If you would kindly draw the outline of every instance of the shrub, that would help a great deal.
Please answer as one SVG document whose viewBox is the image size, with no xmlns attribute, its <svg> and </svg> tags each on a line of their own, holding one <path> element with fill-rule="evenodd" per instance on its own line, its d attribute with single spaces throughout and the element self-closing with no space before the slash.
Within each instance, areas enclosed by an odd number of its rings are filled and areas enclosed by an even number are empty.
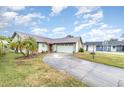
<svg viewBox="0 0 124 93">
<path fill-rule="evenodd" d="M 85 49 L 81 48 L 80 47 L 79 52 L 84 52 L 84 50 Z"/>
</svg>

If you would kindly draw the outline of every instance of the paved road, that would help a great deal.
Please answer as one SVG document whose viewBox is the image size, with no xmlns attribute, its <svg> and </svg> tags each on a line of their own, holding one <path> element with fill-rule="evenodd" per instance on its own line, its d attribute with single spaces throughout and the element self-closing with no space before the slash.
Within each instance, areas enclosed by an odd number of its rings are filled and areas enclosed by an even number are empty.
<svg viewBox="0 0 124 93">
<path fill-rule="evenodd" d="M 54 53 L 53 54 L 49 54 L 45 56 L 43 60 L 44 60 L 45 63 L 54 68 L 58 70 L 62 70 L 63 72 L 63 70 L 69 74 L 80 80 L 89 86 L 96 87 L 110 87 L 114 86 L 112 87 L 119 86 L 124 86 L 124 69 L 122 69 L 114 67 L 108 66 L 101 64 L 91 62 L 83 60 L 76 58 L 72 55 L 68 54 Z"/>
</svg>

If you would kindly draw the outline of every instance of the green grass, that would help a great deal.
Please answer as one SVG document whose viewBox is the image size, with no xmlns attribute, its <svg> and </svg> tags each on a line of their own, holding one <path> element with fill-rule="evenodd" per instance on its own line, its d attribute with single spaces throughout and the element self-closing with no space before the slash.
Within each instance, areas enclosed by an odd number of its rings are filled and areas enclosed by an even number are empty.
<svg viewBox="0 0 124 93">
<path fill-rule="evenodd" d="M 8 87 L 26 86 L 26 87 L 30 86 L 34 87 L 45 86 L 50 87 L 48 86 L 55 87 L 75 87 L 73 86 L 79 87 L 86 86 L 86 85 L 72 77 L 68 75 L 63 72 L 56 71 L 55 69 L 51 68 L 47 65 L 42 62 L 43 54 L 37 56 L 37 57 L 29 59 L 14 59 L 23 55 L 20 54 L 10 53 L 8 53 L 8 54 L 2 57 L 0 57 L 0 86 L 7 87 Z"/>
<path fill-rule="evenodd" d="M 95 59 L 93 59 L 91 54 L 89 52 L 86 52 L 82 53 L 77 53 L 73 55 L 75 56 L 82 59 L 87 60 L 94 62 L 103 64 L 117 67 L 122 68 L 124 68 L 124 55 L 112 54 L 100 53 L 96 53 L 95 55 Z"/>
</svg>

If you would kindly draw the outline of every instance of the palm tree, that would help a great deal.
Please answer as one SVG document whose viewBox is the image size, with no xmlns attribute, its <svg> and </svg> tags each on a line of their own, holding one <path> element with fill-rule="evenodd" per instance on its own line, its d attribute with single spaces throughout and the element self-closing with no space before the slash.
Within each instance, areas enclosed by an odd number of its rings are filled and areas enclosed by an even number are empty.
<svg viewBox="0 0 124 93">
<path fill-rule="evenodd" d="M 3 46 L 2 48 L 3 45 L 1 41 L 0 43 L 0 57 L 2 55 L 3 51 Z"/>
<path fill-rule="evenodd" d="M 36 40 L 31 37 L 28 38 L 24 40 L 23 41 L 23 46 L 26 50 L 26 54 L 24 55 L 28 56 L 30 56 L 28 55 L 32 53 L 33 54 L 37 49 L 37 44 Z"/>
<path fill-rule="evenodd" d="M 18 53 L 18 47 L 17 42 L 11 42 L 9 46 L 10 46 L 11 49 L 15 50 L 16 53 Z"/>
<path fill-rule="evenodd" d="M 37 44 L 36 40 L 30 37 L 23 40 L 24 41 L 11 42 L 10 44 L 10 48 L 14 49 L 16 53 L 20 53 L 19 52 L 23 54 L 24 56 L 28 56 L 32 53 L 33 54 L 37 49 Z"/>
</svg>

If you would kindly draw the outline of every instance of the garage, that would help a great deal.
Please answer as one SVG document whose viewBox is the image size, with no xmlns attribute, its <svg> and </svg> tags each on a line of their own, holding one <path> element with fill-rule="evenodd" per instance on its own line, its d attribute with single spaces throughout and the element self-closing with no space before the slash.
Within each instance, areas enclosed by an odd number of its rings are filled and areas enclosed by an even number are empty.
<svg viewBox="0 0 124 93">
<path fill-rule="evenodd" d="M 60 52 L 73 53 L 75 50 L 75 44 L 57 44 L 56 47 L 56 52 Z"/>
</svg>

